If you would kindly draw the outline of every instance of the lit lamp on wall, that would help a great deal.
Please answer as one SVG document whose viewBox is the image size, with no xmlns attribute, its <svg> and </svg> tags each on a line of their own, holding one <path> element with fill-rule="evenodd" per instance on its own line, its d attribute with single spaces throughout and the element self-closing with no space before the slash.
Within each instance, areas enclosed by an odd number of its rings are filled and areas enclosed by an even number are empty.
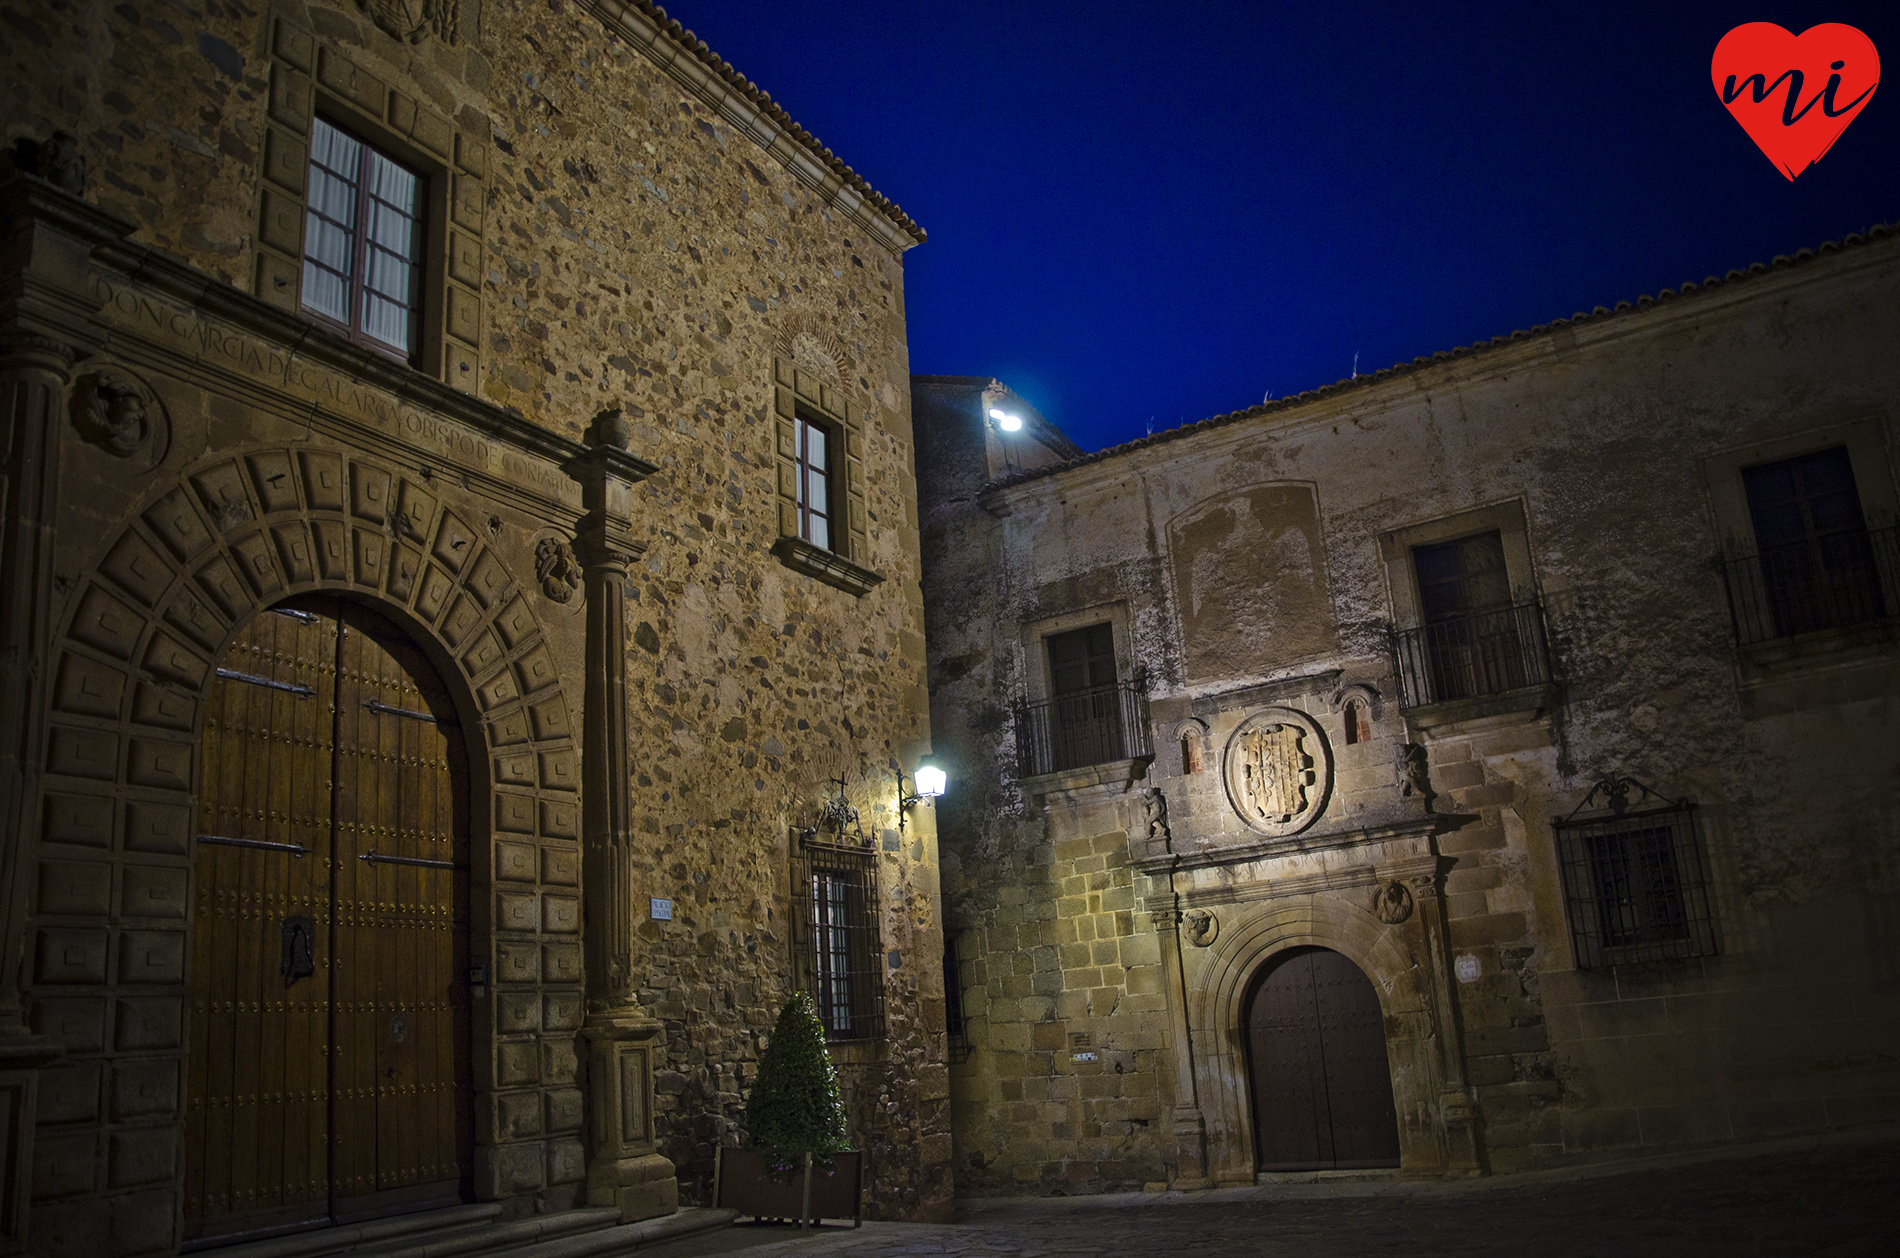
<svg viewBox="0 0 1900 1258">
<path fill-rule="evenodd" d="M 943 796 L 947 783 L 947 775 L 944 769 L 938 765 L 933 756 L 924 756 L 919 762 L 914 774 L 910 779 L 912 784 L 909 790 L 904 788 L 905 775 L 899 774 L 899 815 L 900 831 L 905 827 L 908 810 L 916 804 Z"/>
<path fill-rule="evenodd" d="M 1022 430 L 1022 421 L 1019 416 L 1005 412 L 999 408 L 991 408 L 988 413 L 990 417 L 1002 432 L 1012 433 Z"/>
</svg>

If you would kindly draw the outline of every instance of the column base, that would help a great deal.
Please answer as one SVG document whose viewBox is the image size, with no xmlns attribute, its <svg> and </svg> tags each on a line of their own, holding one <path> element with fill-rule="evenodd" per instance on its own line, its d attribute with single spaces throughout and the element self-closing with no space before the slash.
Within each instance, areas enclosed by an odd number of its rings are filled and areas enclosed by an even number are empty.
<svg viewBox="0 0 1900 1258">
<path fill-rule="evenodd" d="M 1172 1126 L 1175 1149 L 1177 1175 L 1170 1185 L 1172 1189 L 1189 1190 L 1211 1187 L 1214 1181 L 1208 1177 L 1205 1122 L 1197 1106 L 1183 1106 L 1174 1111 Z"/>
<path fill-rule="evenodd" d="M 1446 1149 L 1446 1174 L 1454 1176 L 1479 1176 L 1486 1173 L 1480 1152 L 1477 1128 L 1477 1117 L 1471 1096 L 1463 1090 L 1448 1090 L 1441 1094 L 1440 1108 L 1444 1126 Z"/>
<path fill-rule="evenodd" d="M 589 1169 L 586 1200 L 590 1206 L 610 1206 L 619 1208 L 621 1223 L 630 1223 L 673 1213 L 678 1209 L 678 1190 L 674 1164 L 662 1155 L 650 1154 L 632 1158 L 599 1163 Z"/>
<path fill-rule="evenodd" d="M 652 1120 L 653 1059 L 663 1024 L 630 1007 L 590 1013 L 580 1033 L 587 1044 L 587 1084 L 590 1125 L 586 1200 L 589 1205 L 618 1207 L 623 1224 L 673 1213 L 679 1205 L 674 1163 L 657 1152 Z"/>
</svg>

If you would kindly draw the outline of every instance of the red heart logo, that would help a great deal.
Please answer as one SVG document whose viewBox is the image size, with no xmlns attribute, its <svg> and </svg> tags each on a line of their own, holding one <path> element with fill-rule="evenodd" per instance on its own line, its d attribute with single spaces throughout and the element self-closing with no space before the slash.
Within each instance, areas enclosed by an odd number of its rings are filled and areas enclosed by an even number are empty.
<svg viewBox="0 0 1900 1258">
<path fill-rule="evenodd" d="M 1773 23 L 1757 22 L 1737 26 L 1719 41 L 1711 61 L 1712 82 L 1724 105 L 1772 162 L 1791 181 L 1821 158 L 1870 100 L 1879 81 L 1879 59 L 1873 44 L 1859 29 L 1840 23 L 1815 25 L 1798 36 Z"/>
</svg>

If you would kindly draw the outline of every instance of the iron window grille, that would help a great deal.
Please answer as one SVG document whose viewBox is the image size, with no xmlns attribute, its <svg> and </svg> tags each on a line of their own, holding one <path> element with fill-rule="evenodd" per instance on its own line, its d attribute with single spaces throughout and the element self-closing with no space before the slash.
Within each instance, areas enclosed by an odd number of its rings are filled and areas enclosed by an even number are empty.
<svg viewBox="0 0 1900 1258">
<path fill-rule="evenodd" d="M 352 135 L 317 116 L 312 125 L 304 247 L 302 300 L 305 311 L 368 347 L 409 362 L 419 348 L 425 178 Z"/>
<path fill-rule="evenodd" d="M 1591 970 L 1719 954 L 1720 949 L 1695 804 L 1687 800 L 1668 801 L 1635 779 L 1610 777 L 1596 784 L 1572 813 L 1554 824 L 1576 967 Z M 1632 789 L 1653 806 L 1630 809 Z"/>
<path fill-rule="evenodd" d="M 1532 600 L 1467 612 L 1394 633 L 1394 649 L 1406 708 L 1447 701 L 1502 693 L 1548 683 L 1551 679 L 1547 638 L 1540 604 Z"/>
<path fill-rule="evenodd" d="M 820 842 L 813 831 L 800 831 L 796 837 L 794 927 L 799 980 L 812 994 L 829 1041 L 881 1039 L 885 1033 L 882 951 L 879 932 L 875 852 L 867 845 Z"/>
<path fill-rule="evenodd" d="M 1027 777 L 1152 755 L 1145 686 L 1131 681 L 1064 694 L 1045 701 L 1019 703 L 1015 711 L 1019 777 Z"/>
<path fill-rule="evenodd" d="M 1844 628 L 1900 616 L 1900 526 L 1880 529 L 1847 529 L 1828 535 L 1727 558 L 1723 564 L 1738 641 L 1745 645 L 1822 630 Z"/>
</svg>

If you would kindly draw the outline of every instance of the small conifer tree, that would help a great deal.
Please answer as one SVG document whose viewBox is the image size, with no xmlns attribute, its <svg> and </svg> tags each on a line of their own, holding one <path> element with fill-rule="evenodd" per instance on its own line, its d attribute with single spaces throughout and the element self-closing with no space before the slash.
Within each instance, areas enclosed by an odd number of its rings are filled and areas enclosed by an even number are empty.
<svg viewBox="0 0 1900 1258">
<path fill-rule="evenodd" d="M 819 1163 L 828 1161 L 831 1154 L 849 1149 L 844 1112 L 835 1073 L 826 1048 L 824 1028 L 810 995 L 802 992 L 793 995 L 782 1010 L 762 1060 L 745 1110 L 751 1144 L 760 1151 L 768 1166 L 780 1172 L 798 1165 L 807 1152 Z"/>
</svg>

